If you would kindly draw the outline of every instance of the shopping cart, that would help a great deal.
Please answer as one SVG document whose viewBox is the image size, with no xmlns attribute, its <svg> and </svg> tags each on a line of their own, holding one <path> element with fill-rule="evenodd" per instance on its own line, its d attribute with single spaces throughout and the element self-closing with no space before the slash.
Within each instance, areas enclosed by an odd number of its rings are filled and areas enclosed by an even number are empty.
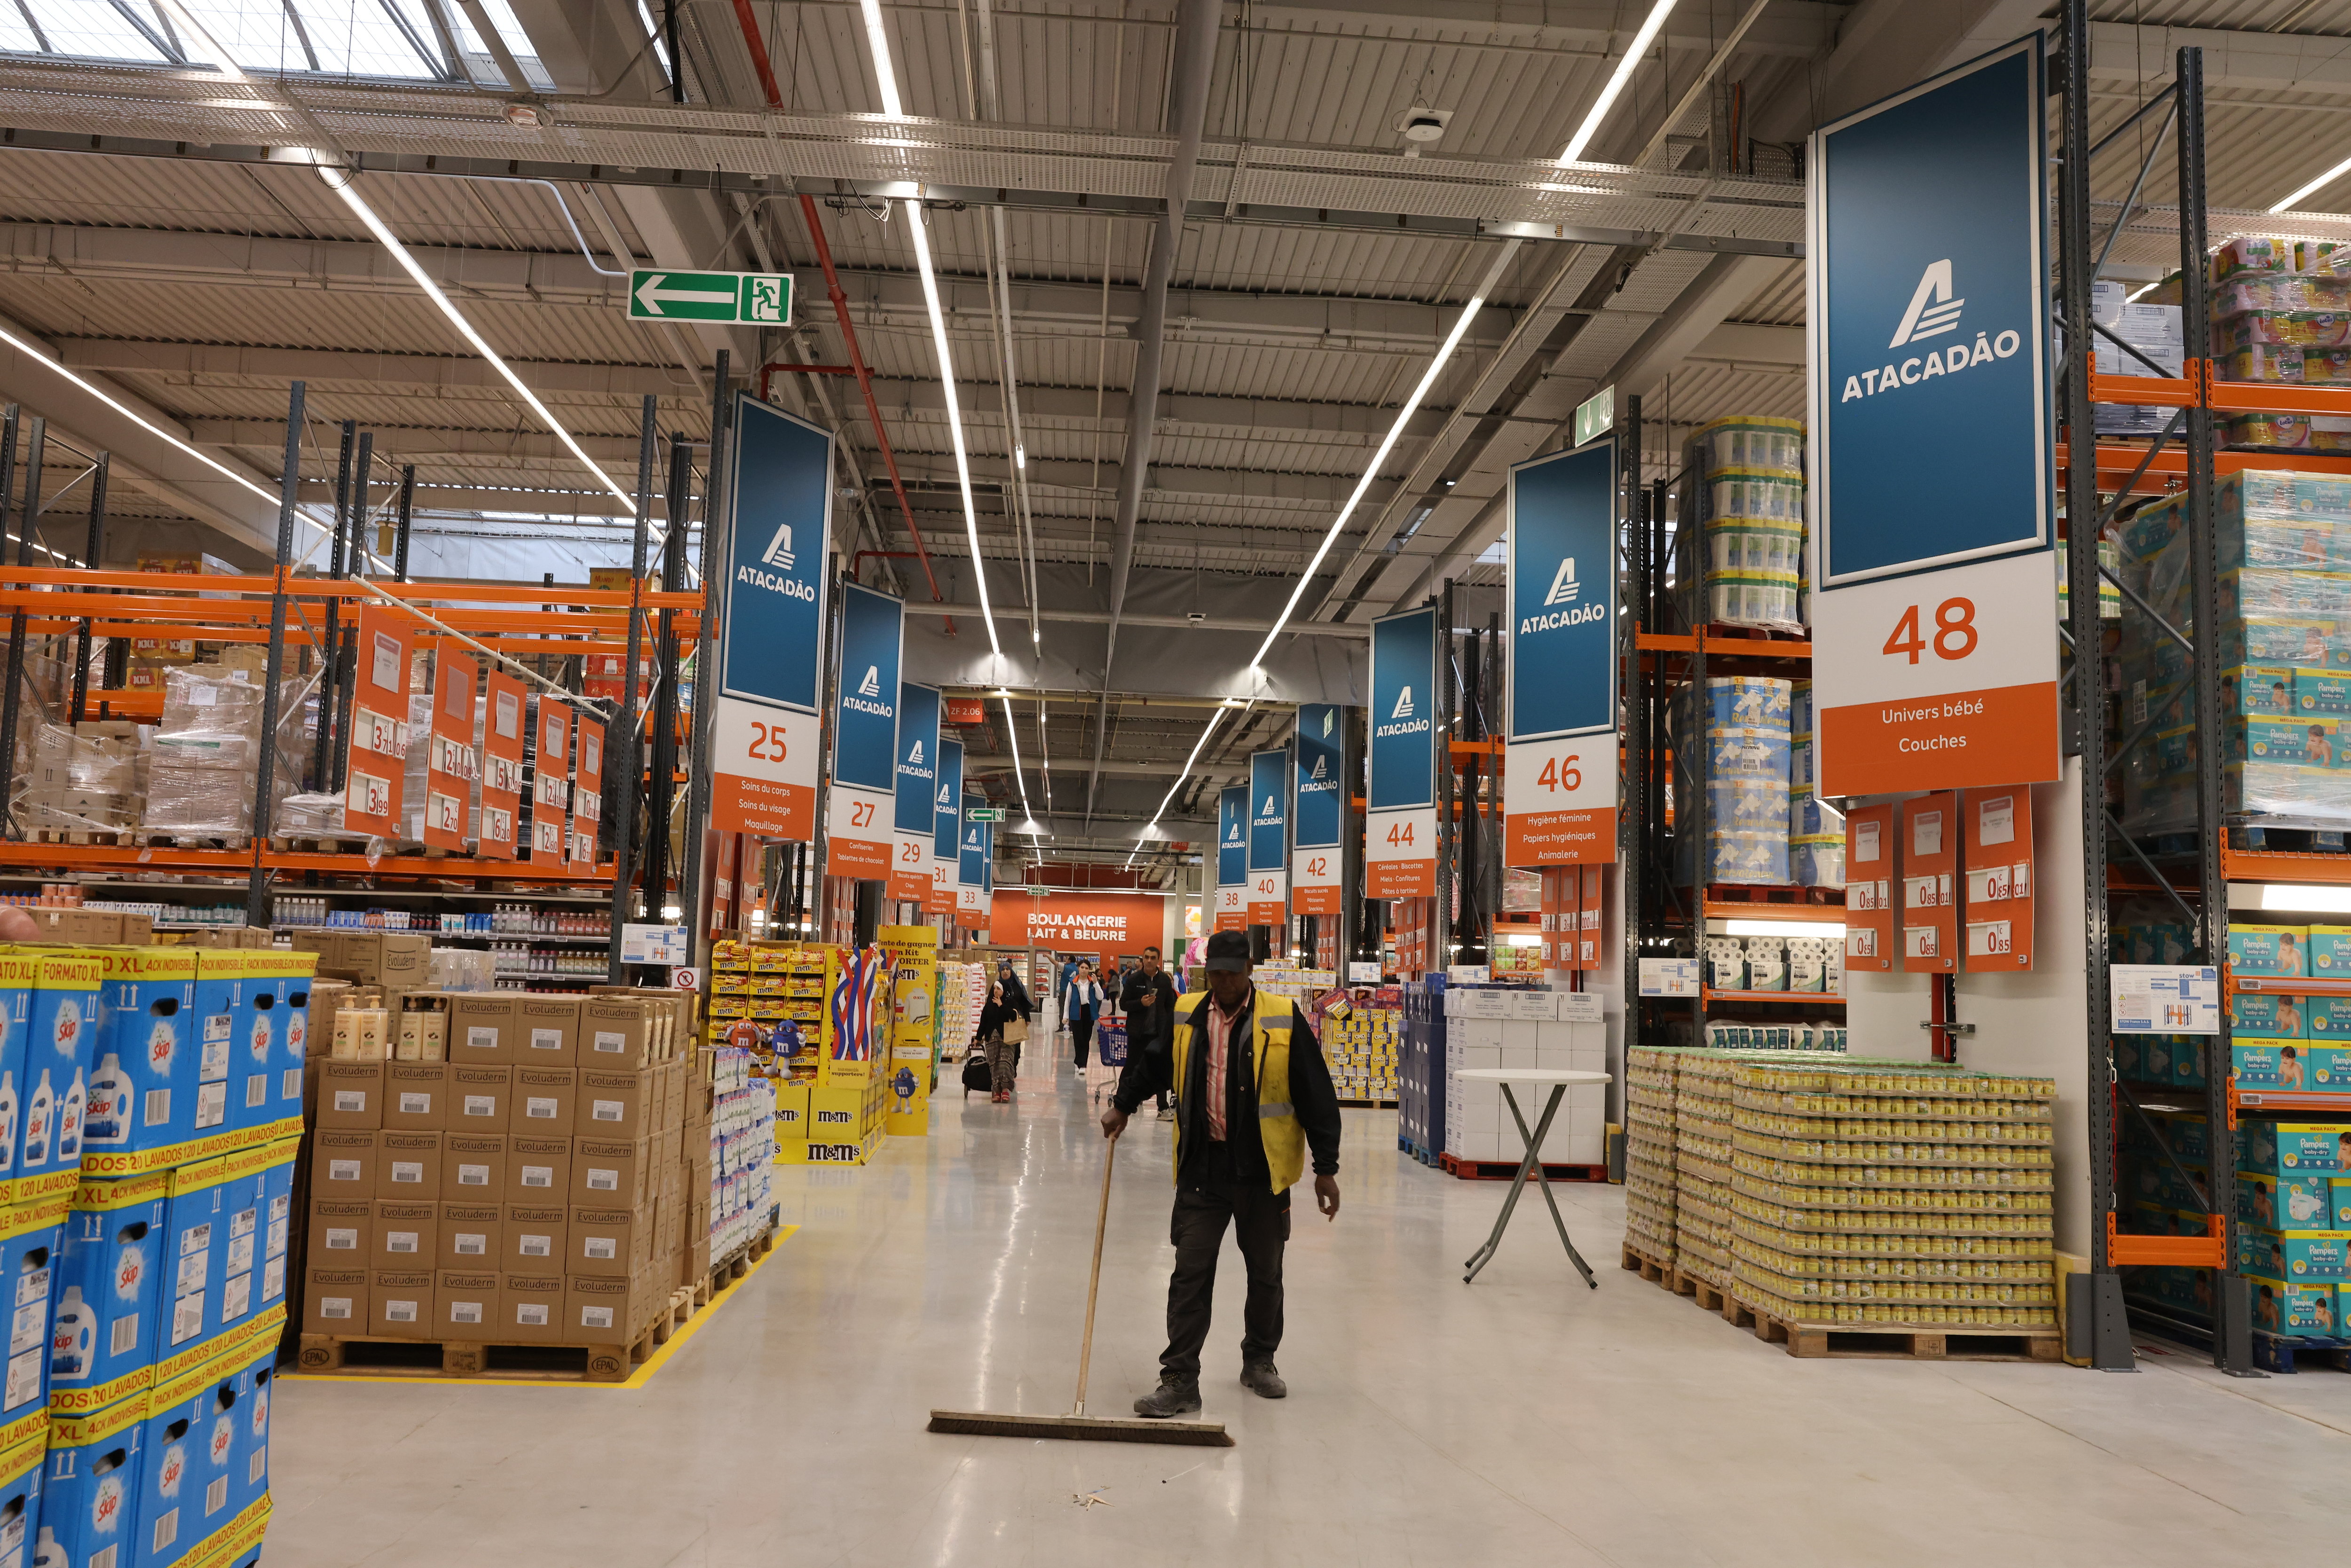
<svg viewBox="0 0 2351 1568">
<path fill-rule="evenodd" d="M 1104 1019 L 1097 1022 L 1092 1038 L 1090 1058 L 1086 1070 L 1086 1086 L 1090 1101 L 1105 1099 L 1114 1091 L 1127 1061 L 1128 1046 L 1127 1028 L 1124 1023 Z"/>
</svg>

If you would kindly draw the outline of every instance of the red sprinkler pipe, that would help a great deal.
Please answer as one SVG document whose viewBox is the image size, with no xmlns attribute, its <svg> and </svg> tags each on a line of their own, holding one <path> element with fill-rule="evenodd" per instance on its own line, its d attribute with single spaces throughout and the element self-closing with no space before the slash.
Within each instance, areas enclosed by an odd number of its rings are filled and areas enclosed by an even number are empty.
<svg viewBox="0 0 2351 1568">
<path fill-rule="evenodd" d="M 802 213 L 812 239 L 836 314 L 885 467 L 935 602 L 946 602 L 932 569 L 922 532 L 915 523 L 872 386 L 871 372 L 862 356 L 845 295 L 841 286 L 814 200 L 804 193 L 799 198 Z M 770 107 L 783 108 L 781 95 L 749 0 L 734 0 L 734 10 Z M 952 617 L 943 622 L 951 636 L 956 632 Z"/>
</svg>

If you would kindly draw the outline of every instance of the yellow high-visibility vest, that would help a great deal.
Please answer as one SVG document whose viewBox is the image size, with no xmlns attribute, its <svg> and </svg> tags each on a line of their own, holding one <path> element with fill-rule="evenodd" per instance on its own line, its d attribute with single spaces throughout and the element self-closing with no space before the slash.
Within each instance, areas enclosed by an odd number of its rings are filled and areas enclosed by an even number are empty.
<svg viewBox="0 0 2351 1568">
<path fill-rule="evenodd" d="M 1255 1080 L 1259 1094 L 1258 1124 L 1274 1193 L 1285 1191 L 1301 1178 L 1305 1169 L 1306 1140 L 1290 1098 L 1290 1051 L 1292 1030 L 1299 1021 L 1292 999 L 1257 992 L 1254 1000 L 1253 1024 Z M 1196 1032 L 1189 1020 L 1209 994 L 1204 991 L 1186 994 L 1178 999 L 1172 1042 L 1174 1088 L 1178 1113 L 1176 1124 L 1175 1171 L 1180 1174 L 1182 1130 L 1186 1124 L 1188 1059 Z M 1219 1092 L 1222 1085 L 1209 1085 L 1208 1092 Z M 1267 1016 L 1279 1009 L 1279 1021 Z"/>
</svg>

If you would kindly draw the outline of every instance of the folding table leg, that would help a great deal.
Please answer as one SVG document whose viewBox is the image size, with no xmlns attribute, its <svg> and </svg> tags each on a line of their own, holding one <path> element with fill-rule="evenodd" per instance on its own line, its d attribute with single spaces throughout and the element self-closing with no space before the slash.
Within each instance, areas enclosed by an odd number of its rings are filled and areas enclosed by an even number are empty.
<svg viewBox="0 0 2351 1568">
<path fill-rule="evenodd" d="M 1511 1187 L 1487 1242 L 1466 1263 L 1465 1283 L 1469 1282 L 1495 1253 L 1512 1214 L 1531 1166 L 1539 1167 L 1539 1149 L 1565 1090 L 1563 1085 L 1556 1085 L 1535 1134 L 1530 1138 L 1508 1083 L 1501 1085 L 1523 1139 L 1527 1137 L 1527 1152 L 1512 1179 Z"/>
</svg>

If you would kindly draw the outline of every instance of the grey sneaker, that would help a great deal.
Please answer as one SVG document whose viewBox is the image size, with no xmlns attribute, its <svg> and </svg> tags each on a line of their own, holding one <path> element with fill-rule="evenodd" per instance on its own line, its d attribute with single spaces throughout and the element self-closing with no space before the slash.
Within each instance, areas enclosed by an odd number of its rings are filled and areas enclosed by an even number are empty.
<svg viewBox="0 0 2351 1568">
<path fill-rule="evenodd" d="M 1203 1407 L 1196 1381 L 1186 1381 L 1170 1375 L 1163 1375 L 1160 1384 L 1153 1393 L 1135 1400 L 1134 1406 L 1136 1416 L 1155 1419 L 1168 1418 L 1197 1412 Z"/>
<path fill-rule="evenodd" d="M 1241 1385 L 1261 1396 L 1270 1399 L 1286 1398 L 1287 1385 L 1270 1361 L 1245 1364 L 1240 1375 Z"/>
</svg>

